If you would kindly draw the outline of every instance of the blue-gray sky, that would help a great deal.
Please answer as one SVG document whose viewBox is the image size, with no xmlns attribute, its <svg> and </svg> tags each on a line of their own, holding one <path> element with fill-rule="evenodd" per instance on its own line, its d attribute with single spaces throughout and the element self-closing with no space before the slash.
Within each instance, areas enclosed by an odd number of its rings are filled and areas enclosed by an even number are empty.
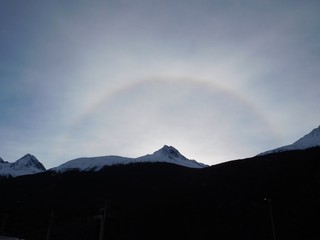
<svg viewBox="0 0 320 240">
<path fill-rule="evenodd" d="M 320 2 L 316 0 L 297 1 L 255 0 L 167 0 L 37 1 L 1 0 L 0 5 L 0 131 L 1 135 L 0 156 L 7 161 L 14 161 L 26 153 L 32 153 L 49 169 L 75 157 L 110 155 L 135 157 L 154 152 L 165 144 L 175 146 L 185 156 L 211 165 L 224 161 L 252 156 L 266 150 L 291 143 L 320 124 L 319 102 L 320 98 Z"/>
</svg>

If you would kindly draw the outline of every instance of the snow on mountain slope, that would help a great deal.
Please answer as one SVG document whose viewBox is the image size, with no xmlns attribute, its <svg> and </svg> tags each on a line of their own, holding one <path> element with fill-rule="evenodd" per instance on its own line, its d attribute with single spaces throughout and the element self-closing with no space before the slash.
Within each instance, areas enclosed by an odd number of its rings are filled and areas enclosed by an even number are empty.
<svg viewBox="0 0 320 240">
<path fill-rule="evenodd" d="M 208 166 L 204 164 L 199 163 L 194 160 L 190 160 L 185 157 L 177 150 L 173 147 L 169 146 L 165 146 L 152 154 L 150 154 L 140 157 L 136 158 L 132 158 L 116 156 L 104 156 L 100 157 L 80 158 L 69 161 L 55 168 L 49 169 L 58 172 L 64 172 L 70 170 L 88 171 L 93 170 L 97 171 L 101 169 L 106 166 L 135 163 L 150 162 L 166 162 L 192 168 L 202 168 Z"/>
<path fill-rule="evenodd" d="M 320 146 L 320 125 L 319 127 L 314 129 L 308 134 L 307 134 L 292 144 L 281 147 L 271 150 L 258 154 L 260 155 L 265 155 L 273 153 L 288 151 L 295 150 L 302 150 L 313 147 Z"/>
<path fill-rule="evenodd" d="M 157 151 L 152 154 L 149 154 L 138 158 L 136 159 L 142 162 L 159 162 L 163 161 L 183 166 L 193 168 L 199 168 L 208 167 L 205 164 L 197 162 L 198 161 L 188 159 L 179 152 L 178 150 L 171 146 L 167 146 L 165 145 L 164 147 Z"/>
<path fill-rule="evenodd" d="M 15 162 L 14 163 L 10 163 L 2 160 L 1 158 L 0 161 L 0 175 L 3 176 L 10 176 L 14 177 L 19 176 L 32 174 L 39 173 L 46 171 L 45 167 L 38 161 L 36 157 L 30 154 L 27 154 Z"/>
</svg>

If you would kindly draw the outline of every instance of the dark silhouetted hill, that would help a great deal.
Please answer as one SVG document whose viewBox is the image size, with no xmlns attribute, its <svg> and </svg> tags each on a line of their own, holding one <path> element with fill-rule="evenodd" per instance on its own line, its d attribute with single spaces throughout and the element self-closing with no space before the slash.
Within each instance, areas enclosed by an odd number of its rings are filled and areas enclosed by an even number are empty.
<svg viewBox="0 0 320 240">
<path fill-rule="evenodd" d="M 318 217 L 320 213 L 320 148 L 311 148 L 306 150 L 282 152 L 229 162 L 201 169 L 188 168 L 168 163 L 139 163 L 107 167 L 97 172 L 90 171 L 86 172 L 68 171 L 60 174 L 49 172 L 12 178 L 1 178 L 0 183 L 1 194 L 0 205 L 1 235 L 12 236 L 33 240 L 47 239 L 48 226 L 51 224 L 50 240 L 70 240 L 99 239 L 100 226 L 102 211 L 106 200 L 108 206 L 106 214 L 105 239 L 210 239 L 265 240 L 273 239 L 273 235 L 271 220 L 273 220 L 277 239 L 320 239 L 320 231 Z"/>
</svg>

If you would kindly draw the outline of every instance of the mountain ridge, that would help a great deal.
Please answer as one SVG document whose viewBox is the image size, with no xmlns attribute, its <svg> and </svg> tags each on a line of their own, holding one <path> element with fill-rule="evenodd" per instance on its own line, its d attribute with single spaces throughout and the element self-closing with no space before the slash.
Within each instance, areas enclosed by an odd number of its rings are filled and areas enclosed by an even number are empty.
<svg viewBox="0 0 320 240">
<path fill-rule="evenodd" d="M 7 162 L 2 159 L 0 159 L 0 176 L 10 176 L 14 177 L 39 173 L 46 171 L 46 169 L 40 161 L 34 156 L 28 153 L 16 161 L 12 163 Z"/>
<path fill-rule="evenodd" d="M 191 160 L 182 155 L 178 150 L 171 146 L 164 145 L 162 148 L 156 151 L 152 154 L 148 154 L 140 157 L 134 158 L 118 156 L 111 155 L 111 156 L 90 157 L 73 159 L 57 167 L 49 169 L 52 171 L 59 172 L 63 172 L 71 170 L 86 171 L 91 171 L 89 170 L 97 171 L 107 166 L 118 165 L 122 165 L 134 163 L 162 162 L 170 163 L 192 168 L 202 168 L 208 166 L 195 160 Z"/>
<path fill-rule="evenodd" d="M 105 167 L 115 165 L 122 165 L 136 163 L 162 162 L 169 163 L 191 168 L 203 168 L 209 166 L 205 164 L 192 159 L 189 159 L 182 155 L 178 150 L 171 146 L 164 145 L 163 147 L 152 154 L 148 154 L 140 157 L 135 158 L 118 156 L 113 155 L 96 157 L 84 157 L 71 160 L 64 163 L 56 167 L 47 170 L 37 158 L 29 153 L 16 161 L 17 162 L 10 163 L 0 158 L 0 176 L 10 176 L 14 177 L 24 175 L 39 173 L 46 171 L 63 172 L 71 170 L 86 171 L 98 171 Z M 292 144 L 284 146 L 260 153 L 256 156 L 261 156 L 281 152 L 296 150 L 302 150 L 314 147 L 320 146 L 320 126 L 319 126 Z"/>
<path fill-rule="evenodd" d="M 67 171 L 73 170 L 82 171 L 98 171 L 105 167 L 115 165 L 120 165 L 136 163 L 164 162 L 192 168 L 200 168 L 207 167 L 208 165 L 189 159 L 184 156 L 175 148 L 171 146 L 164 145 L 162 148 L 156 151 L 152 154 L 148 154 L 140 157 L 134 158 L 111 155 L 107 156 L 89 157 L 83 157 L 70 160 L 54 168 L 46 169 L 40 161 L 34 156 L 28 153 L 16 161 L 12 163 L 6 162 L 1 157 L 0 162 L 0 176 L 10 176 L 15 177 L 25 175 L 40 173 L 47 171 L 52 171 L 60 173 Z"/>
<path fill-rule="evenodd" d="M 265 155 L 280 152 L 296 150 L 302 150 L 314 147 L 320 146 L 320 126 L 311 131 L 311 132 L 305 135 L 293 143 L 291 144 L 280 147 L 270 150 L 263 152 L 257 155 Z"/>
</svg>

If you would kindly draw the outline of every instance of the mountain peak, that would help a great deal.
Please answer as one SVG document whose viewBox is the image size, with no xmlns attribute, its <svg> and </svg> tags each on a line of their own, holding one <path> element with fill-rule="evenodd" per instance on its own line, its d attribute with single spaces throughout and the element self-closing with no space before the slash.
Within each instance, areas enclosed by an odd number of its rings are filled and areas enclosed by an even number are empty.
<svg viewBox="0 0 320 240">
<path fill-rule="evenodd" d="M 172 146 L 164 145 L 162 148 L 152 154 L 149 154 L 145 156 L 138 158 L 139 159 L 147 162 L 151 161 L 160 162 L 167 162 L 187 167 L 196 168 L 201 168 L 206 167 L 208 166 L 204 164 L 187 158 L 180 153 L 177 149 Z"/>
<path fill-rule="evenodd" d="M 319 127 L 314 129 L 308 134 L 305 136 L 309 135 L 313 137 L 320 137 L 320 125 Z"/>
<path fill-rule="evenodd" d="M 319 127 L 314 129 L 309 133 L 304 136 L 292 144 L 281 147 L 268 151 L 258 154 L 260 155 L 264 155 L 272 153 L 288 151 L 295 150 L 303 150 L 308 148 L 320 146 L 320 125 Z"/>
<path fill-rule="evenodd" d="M 16 161 L 13 165 L 16 167 L 21 167 L 36 168 L 42 171 L 44 171 L 46 170 L 44 166 L 40 163 L 36 157 L 28 153 Z"/>
<path fill-rule="evenodd" d="M 44 172 L 46 170 L 44 166 L 38 161 L 36 157 L 30 154 L 27 154 L 22 157 L 16 161 L 12 163 L 7 162 L 0 159 L 0 176 L 10 176 L 14 177 L 19 176 L 32 174 Z"/>
<path fill-rule="evenodd" d="M 152 154 L 155 155 L 159 155 L 171 158 L 171 159 L 180 158 L 185 158 L 177 149 L 171 146 L 166 145 L 165 144 L 162 148 Z"/>
<path fill-rule="evenodd" d="M 314 129 L 309 133 L 304 136 L 297 141 L 292 144 L 292 146 L 298 149 L 303 149 L 318 146 L 320 146 L 320 125 L 319 127 Z"/>
</svg>

